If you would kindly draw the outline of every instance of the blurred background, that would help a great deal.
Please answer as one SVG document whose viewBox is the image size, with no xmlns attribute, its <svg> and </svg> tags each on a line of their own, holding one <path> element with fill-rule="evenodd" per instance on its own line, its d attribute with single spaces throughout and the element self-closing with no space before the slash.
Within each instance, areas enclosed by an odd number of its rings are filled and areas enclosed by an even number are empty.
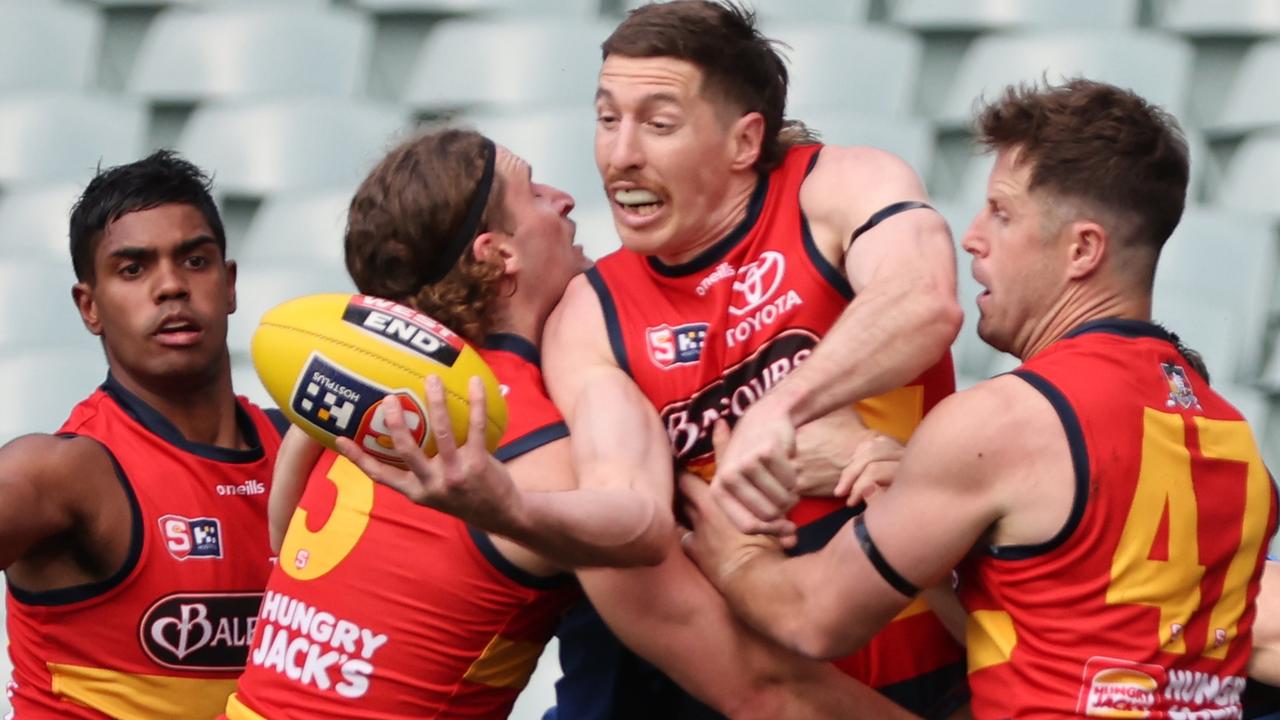
<svg viewBox="0 0 1280 720">
<path fill-rule="evenodd" d="M 239 262 L 239 305 L 229 337 L 238 392 L 269 405 L 248 359 L 249 339 L 262 312 L 290 296 L 353 289 L 341 262 L 345 207 L 358 182 L 383 153 L 417 126 L 459 121 L 477 128 L 531 161 L 535 178 L 573 193 L 580 240 L 594 258 L 612 250 L 617 242 L 592 157 L 593 97 L 601 43 L 634 0 L 0 0 L 0 372 L 8 399 L 0 413 L 0 444 L 24 432 L 50 432 L 106 375 L 100 346 L 82 327 L 71 301 L 67 224 L 70 206 L 97 167 L 132 161 L 159 147 L 174 147 L 213 175 L 228 234 L 228 254 Z M 958 240 L 983 202 L 989 158 L 973 153 L 965 126 L 976 99 L 1014 81 L 1081 74 L 1134 89 L 1180 119 L 1192 149 L 1192 181 L 1187 213 L 1163 254 L 1157 276 L 1155 316 L 1205 356 L 1216 386 L 1250 418 L 1272 468 L 1280 458 L 1280 352 L 1275 343 L 1280 297 L 1275 293 L 1280 186 L 1280 0 L 751 0 L 768 34 L 784 42 L 793 77 L 787 115 L 809 123 L 831 144 L 871 144 L 896 152 L 918 169 Z M 960 251 L 960 296 L 968 317 L 953 350 L 962 387 L 1013 367 L 1016 359 L 988 348 L 974 335 L 976 286 Z M 537 718 L 550 701 L 557 666 L 549 653 L 513 717 Z M 0 660 L 0 677 L 8 678 L 7 656 Z"/>
</svg>

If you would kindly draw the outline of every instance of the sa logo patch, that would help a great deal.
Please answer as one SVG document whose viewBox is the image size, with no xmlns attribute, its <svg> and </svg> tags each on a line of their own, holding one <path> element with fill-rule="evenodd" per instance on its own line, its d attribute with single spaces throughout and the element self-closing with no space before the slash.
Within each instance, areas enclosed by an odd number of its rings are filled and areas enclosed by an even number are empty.
<svg viewBox="0 0 1280 720">
<path fill-rule="evenodd" d="M 645 329 L 648 352 L 651 360 L 660 368 L 666 370 L 674 366 L 694 364 L 699 361 L 709 327 L 707 323 L 692 323 L 673 326 L 665 324 Z"/>
<path fill-rule="evenodd" d="M 183 560 L 190 558 L 221 558 L 223 554 L 222 550 L 220 521 L 216 518 L 203 517 L 194 519 L 174 514 L 166 514 L 158 520 L 167 551 L 176 559 Z"/>
</svg>

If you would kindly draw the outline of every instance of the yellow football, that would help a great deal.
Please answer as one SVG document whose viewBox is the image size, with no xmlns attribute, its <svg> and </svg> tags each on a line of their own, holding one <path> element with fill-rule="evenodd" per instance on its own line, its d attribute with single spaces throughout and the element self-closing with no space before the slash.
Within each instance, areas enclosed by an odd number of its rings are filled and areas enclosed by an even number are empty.
<svg viewBox="0 0 1280 720">
<path fill-rule="evenodd" d="M 423 383 L 428 374 L 441 377 L 453 432 L 459 446 L 466 441 L 469 415 L 468 384 L 471 376 L 480 376 L 486 388 L 486 444 L 491 452 L 497 447 L 507 425 L 507 409 L 495 375 L 478 353 L 459 336 L 423 313 L 386 299 L 358 294 L 320 294 L 291 299 L 264 314 L 250 344 L 253 362 L 263 385 L 290 421 L 328 448 L 334 448 L 336 437 L 347 437 L 380 459 L 398 464 L 379 402 L 390 393 L 398 397 L 413 438 L 429 457 L 436 453 L 435 439 L 428 422 Z"/>
</svg>

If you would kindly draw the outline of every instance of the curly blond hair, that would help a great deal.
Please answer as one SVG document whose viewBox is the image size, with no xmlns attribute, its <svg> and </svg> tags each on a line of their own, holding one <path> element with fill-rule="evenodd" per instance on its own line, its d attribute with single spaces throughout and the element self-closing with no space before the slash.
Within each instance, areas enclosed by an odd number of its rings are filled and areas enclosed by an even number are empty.
<svg viewBox="0 0 1280 720">
<path fill-rule="evenodd" d="M 487 139 L 475 131 L 454 128 L 420 134 L 388 152 L 362 183 L 350 203 L 345 240 L 346 266 L 359 292 L 404 302 L 438 320 L 471 342 L 478 343 L 493 329 L 494 307 L 501 294 L 502 267 L 475 258 L 470 243 L 442 281 L 429 285 L 425 280 L 440 262 L 448 242 L 462 229 L 471 199 L 485 167 Z M 476 235 L 503 227 L 505 220 L 501 178 L 495 177 Z"/>
</svg>

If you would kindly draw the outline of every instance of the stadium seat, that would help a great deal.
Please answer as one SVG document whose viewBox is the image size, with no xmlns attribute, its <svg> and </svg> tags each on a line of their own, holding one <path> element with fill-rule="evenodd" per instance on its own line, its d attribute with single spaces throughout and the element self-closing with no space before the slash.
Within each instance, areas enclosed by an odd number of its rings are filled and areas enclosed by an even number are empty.
<svg viewBox="0 0 1280 720">
<path fill-rule="evenodd" d="M 107 371 L 106 360 L 100 348 L 95 346 L 86 350 L 51 349 L 0 354 L 0 376 L 5 378 L 8 407 L 16 409 L 0 414 L 0 445 L 20 435 L 37 432 L 52 433 L 59 428 L 75 404 L 89 395 L 105 380 Z M 9 676 L 6 672 L 3 676 L 7 681 Z"/>
<path fill-rule="evenodd" d="M 1072 2 L 1057 0 L 1021 0 L 1015 3 L 1004 0 L 891 0 L 889 13 L 891 22 L 924 32 L 974 32 L 1016 28 L 1046 28 L 1083 27 L 1121 29 L 1133 26 L 1138 19 L 1139 0 L 1076 0 Z"/>
<path fill-rule="evenodd" d="M 0 4 L 0 90 L 9 91 L 17 89 L 56 90 L 83 90 L 91 84 L 103 28 L 102 19 L 94 9 L 61 0 L 2 0 Z"/>
<path fill-rule="evenodd" d="M 1191 37 L 1258 37 L 1280 32 L 1280 5 L 1273 0 L 1216 0 L 1209 4 L 1202 0 L 1157 0 L 1153 5 L 1156 26 Z"/>
<path fill-rule="evenodd" d="M 1184 338 L 1187 344 L 1203 353 L 1213 376 L 1227 382 L 1249 382 L 1256 378 L 1261 368 L 1269 300 L 1277 259 L 1277 235 L 1269 219 L 1218 210 L 1196 209 L 1186 212 L 1181 223 L 1163 249 L 1155 280 L 1154 307 L 1155 317 Z"/>
<path fill-rule="evenodd" d="M 810 110 L 798 109 L 787 114 L 802 121 L 810 128 L 818 132 L 823 143 L 842 146 L 857 145 L 867 145 L 889 151 L 901 157 L 923 178 L 927 178 L 933 161 L 934 151 L 934 140 L 932 127 L 928 121 L 918 118 L 892 118 L 826 109 Z"/>
<path fill-rule="evenodd" d="M 1275 216 L 1280 216 L 1280 195 L 1276 191 L 1280 186 L 1280 127 L 1274 129 L 1252 133 L 1245 138 L 1226 167 L 1221 188 L 1215 199 L 1216 203 L 1224 207 L 1247 211 L 1266 213 Z"/>
<path fill-rule="evenodd" d="M 870 0 L 807 0 L 803 3 L 792 0 L 754 0 L 745 4 L 754 10 L 761 23 L 765 26 L 766 34 L 773 36 L 773 32 L 769 27 L 773 21 L 795 21 L 850 24 L 866 22 L 871 4 Z M 624 9 L 629 10 L 648 4 L 649 0 L 625 0 Z"/>
<path fill-rule="evenodd" d="M 355 187 L 380 156 L 405 130 L 407 117 L 396 107 L 332 98 L 217 103 L 197 109 L 178 140 L 178 148 L 193 162 L 215 175 L 215 190 L 223 195 L 260 196 L 285 189 Z"/>
<path fill-rule="evenodd" d="M 1233 77 L 1222 104 L 1220 112 L 1206 119 L 1207 128 L 1216 136 L 1236 136 L 1259 129 L 1270 127 L 1280 127 L 1280 94 L 1276 90 L 1277 79 L 1280 75 L 1280 38 L 1255 44 L 1246 52 L 1239 68 Z M 1275 3 L 1276 13 L 1280 18 L 1280 3 Z"/>
<path fill-rule="evenodd" d="M 984 35 L 978 38 L 964 55 L 939 111 L 937 120 L 944 125 L 959 127 L 968 122 L 975 99 L 984 96 L 992 98 L 1010 83 L 1039 81 L 1046 73 L 1051 82 L 1079 75 L 1133 89 L 1175 115 L 1181 115 L 1186 105 L 1192 56 L 1191 47 L 1183 41 L 1151 32 L 1135 31 L 1124 32 L 1042 31 L 1011 34 Z"/>
<path fill-rule="evenodd" d="M 163 11 L 145 35 L 129 85 L 129 91 L 156 101 L 186 104 L 208 99 L 293 95 L 351 95 L 363 89 L 372 38 L 372 23 L 359 13 L 344 9 L 277 3 L 245 5 L 219 5 L 199 10 L 179 8 Z"/>
<path fill-rule="evenodd" d="M 540 15 L 589 18 L 594 17 L 599 12 L 600 0 L 540 0 L 534 3 L 523 0 L 354 0 L 355 5 L 375 14 L 403 14 L 410 13 L 474 15 L 483 14 L 499 14 L 503 16 L 526 15 Z"/>
<path fill-rule="evenodd" d="M 472 113 L 461 117 L 461 124 L 472 126 L 530 162 L 534 181 L 549 184 L 570 193 L 577 202 L 587 204 L 605 202 L 601 179 L 595 164 L 593 137 L 595 126 L 594 112 L 589 103 L 583 102 L 571 107 L 513 113 Z"/>
<path fill-rule="evenodd" d="M 788 23 L 769 26 L 769 35 L 786 44 L 780 51 L 788 58 L 790 75 L 787 105 L 797 113 L 814 109 L 835 109 L 889 117 L 910 116 L 912 99 L 923 52 L 922 42 L 911 34 L 897 29 L 877 27 L 839 27 L 809 23 Z"/>
<path fill-rule="evenodd" d="M 43 259 L 53 262 L 69 262 L 69 242 L 68 227 L 70 211 L 82 188 L 75 183 L 56 183 L 12 188 L 0 197 L 0 257 L 11 258 Z"/>
<path fill-rule="evenodd" d="M 509 18 L 491 21 L 463 20 L 442 21 L 430 32 L 408 80 L 404 100 L 415 107 L 429 112 L 445 112 L 477 107 L 492 109 L 567 106 L 590 108 L 601 60 L 600 44 L 613 27 L 603 22 L 539 18 Z"/>
<path fill-rule="evenodd" d="M 332 190 L 286 192 L 269 196 L 256 211 L 235 257 L 244 267 L 263 268 L 282 263 L 315 263 L 344 268 L 344 241 L 347 210 L 355 190 L 354 186 Z"/>
<path fill-rule="evenodd" d="M 96 347 L 97 341 L 84 327 L 72 298 L 71 288 L 76 283 L 69 256 L 59 261 L 6 258 L 0 261 L 0 355 L 44 348 L 68 349 L 76 353 Z"/>
<path fill-rule="evenodd" d="M 0 95 L 0 184 L 36 181 L 87 180 L 99 165 L 108 166 L 137 159 L 143 147 L 147 115 L 141 104 L 128 99 L 112 96 L 96 97 L 56 93 Z"/>
<path fill-rule="evenodd" d="M 263 314 L 280 303 L 298 296 L 320 293 L 343 292 L 356 292 L 353 284 L 343 266 L 328 262 L 304 265 L 300 263 L 265 267 L 246 265 L 240 269 L 237 279 L 237 311 L 231 316 L 228 334 L 228 346 L 233 355 L 242 355 L 249 352 L 252 336 Z"/>
</svg>

